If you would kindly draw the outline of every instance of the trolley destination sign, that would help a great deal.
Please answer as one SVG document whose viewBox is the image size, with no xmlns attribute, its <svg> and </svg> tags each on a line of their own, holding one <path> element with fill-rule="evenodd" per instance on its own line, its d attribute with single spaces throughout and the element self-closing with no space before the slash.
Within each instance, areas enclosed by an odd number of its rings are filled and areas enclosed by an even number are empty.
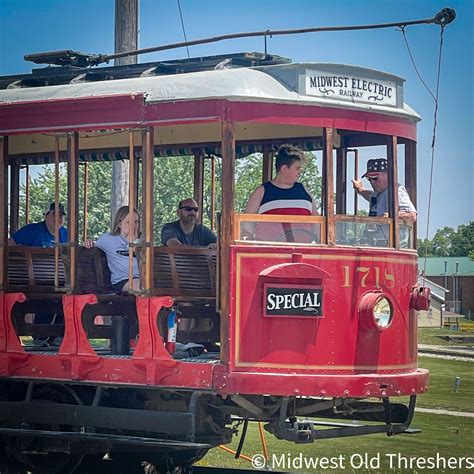
<svg viewBox="0 0 474 474">
<path fill-rule="evenodd" d="M 314 287 L 267 284 L 264 288 L 264 300 L 265 316 L 315 316 L 319 317 L 322 316 L 322 310 L 323 292 L 322 288 Z"/>
<path fill-rule="evenodd" d="M 346 100 L 357 103 L 369 103 L 390 106 L 397 106 L 397 85 L 395 82 L 380 78 L 373 78 L 348 74 L 341 74 L 325 71 L 307 70 L 305 78 L 305 93 L 312 96 L 321 97 L 338 100 Z"/>
</svg>

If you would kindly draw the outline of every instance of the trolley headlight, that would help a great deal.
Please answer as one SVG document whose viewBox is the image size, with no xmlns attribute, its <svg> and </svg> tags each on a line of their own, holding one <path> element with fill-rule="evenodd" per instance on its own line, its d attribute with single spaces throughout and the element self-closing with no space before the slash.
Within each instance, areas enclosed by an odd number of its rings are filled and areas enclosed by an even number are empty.
<svg viewBox="0 0 474 474">
<path fill-rule="evenodd" d="M 393 306 L 388 296 L 379 291 L 377 292 L 369 292 L 362 296 L 359 305 L 359 316 L 361 325 L 369 329 L 381 331 L 389 327 L 393 319 Z"/>
<path fill-rule="evenodd" d="M 377 299 L 373 309 L 373 318 L 376 324 L 382 329 L 383 329 L 389 326 L 392 320 L 393 315 L 393 311 L 391 303 L 389 299 L 384 296 L 382 296 Z"/>
</svg>

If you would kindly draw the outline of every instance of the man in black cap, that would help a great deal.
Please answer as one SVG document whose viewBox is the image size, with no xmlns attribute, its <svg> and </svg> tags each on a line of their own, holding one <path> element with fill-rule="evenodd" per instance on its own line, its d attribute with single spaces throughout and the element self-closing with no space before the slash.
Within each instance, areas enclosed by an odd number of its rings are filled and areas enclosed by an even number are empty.
<svg viewBox="0 0 474 474">
<path fill-rule="evenodd" d="M 44 220 L 40 222 L 28 224 L 23 227 L 14 233 L 9 243 L 13 244 L 36 247 L 53 247 L 55 239 L 55 204 L 54 202 L 47 205 L 44 211 Z M 67 243 L 67 231 L 63 226 L 65 213 L 63 204 L 58 204 L 59 216 L 59 243 Z"/>
<path fill-rule="evenodd" d="M 386 159 L 382 158 L 368 160 L 367 165 L 367 171 L 361 178 L 367 177 L 374 191 L 365 189 L 361 180 L 352 179 L 352 182 L 354 187 L 359 194 L 370 203 L 369 216 L 388 216 L 388 195 L 387 191 L 388 185 L 388 163 Z M 405 188 L 399 184 L 398 187 L 398 196 L 399 212 L 398 217 L 409 223 L 416 222 L 417 212 L 411 201 Z"/>
<path fill-rule="evenodd" d="M 44 220 L 40 222 L 28 224 L 24 226 L 14 233 L 9 241 L 9 245 L 18 245 L 34 247 L 54 247 L 55 237 L 56 206 L 53 201 L 44 208 Z M 59 346 L 62 341 L 62 337 L 47 337 L 33 336 L 33 345 L 36 347 Z M 67 243 L 67 231 L 63 226 L 65 213 L 63 204 L 58 204 L 59 220 L 59 243 Z M 53 314 L 44 310 L 39 310 L 35 313 L 34 324 L 53 324 L 55 319 Z M 58 324 L 63 316 L 59 315 Z"/>
</svg>

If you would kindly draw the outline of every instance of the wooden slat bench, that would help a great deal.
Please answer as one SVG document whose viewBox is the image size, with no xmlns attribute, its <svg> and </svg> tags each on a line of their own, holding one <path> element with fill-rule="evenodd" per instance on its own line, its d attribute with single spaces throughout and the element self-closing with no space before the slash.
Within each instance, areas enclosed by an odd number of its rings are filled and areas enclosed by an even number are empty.
<svg viewBox="0 0 474 474">
<path fill-rule="evenodd" d="M 205 247 L 174 246 L 174 247 L 159 246 L 154 248 L 154 267 L 153 271 L 154 281 L 153 295 L 160 296 L 168 295 L 173 297 L 180 315 L 180 319 L 189 319 L 194 320 L 187 324 L 188 329 L 178 328 L 177 338 L 178 342 L 195 342 L 207 344 L 214 343 L 220 341 L 220 317 L 216 310 L 216 250 Z M 161 331 L 165 330 L 166 324 L 165 318 L 160 317 Z"/>
<path fill-rule="evenodd" d="M 61 299 L 65 291 L 65 274 L 64 267 L 61 257 L 58 262 L 58 287 L 55 287 L 55 248 L 44 248 L 21 246 L 9 246 L 7 257 L 7 279 L 5 287 L 5 292 L 23 292 L 26 296 L 26 302 L 15 304 L 12 314 L 12 320 L 18 336 L 32 336 L 55 337 L 64 335 L 63 313 Z M 26 314 L 41 313 L 51 315 L 56 320 L 56 324 L 35 324 L 32 320 L 27 321 Z"/>
<path fill-rule="evenodd" d="M 77 249 L 77 269 L 76 286 L 72 288 L 69 281 L 69 267 L 67 255 L 67 249 L 63 246 L 58 265 L 59 286 L 55 288 L 55 249 L 20 246 L 9 246 L 7 261 L 7 284 L 5 290 L 9 292 L 23 292 L 26 296 L 26 302 L 14 305 L 12 319 L 18 336 L 60 337 L 64 335 L 62 295 L 66 293 L 83 294 L 93 293 L 98 295 L 99 305 L 86 305 L 82 320 L 88 338 L 101 338 L 114 339 L 111 325 L 95 324 L 96 316 L 121 316 L 125 315 L 130 317 L 130 338 L 135 337 L 138 331 L 134 297 L 130 295 L 114 295 L 110 282 L 110 274 L 104 253 L 99 249 L 86 249 L 82 247 Z M 54 324 L 38 324 L 33 321 L 27 321 L 26 314 L 37 313 L 56 315 Z"/>
<path fill-rule="evenodd" d="M 177 340 L 183 342 L 190 341 L 204 343 L 218 342 L 220 338 L 220 319 L 216 309 L 216 249 L 183 246 L 175 247 L 160 246 L 154 248 L 154 287 L 150 294 L 154 296 L 173 296 L 181 319 L 200 319 L 197 327 L 188 330 L 178 329 Z M 117 315 L 117 309 L 121 310 L 123 314 L 131 316 L 130 333 L 131 337 L 137 334 L 136 311 L 131 295 L 114 295 L 110 282 L 110 274 L 105 254 L 99 249 L 95 247 L 91 249 L 77 248 L 77 280 L 74 293 L 95 293 L 100 303 L 85 308 L 83 316 L 83 324 L 89 337 L 105 337 L 106 327 L 94 325 L 94 320 L 97 315 Z M 166 337 L 166 318 L 167 310 L 163 310 L 159 317 L 160 333 Z"/>
<path fill-rule="evenodd" d="M 7 281 L 6 292 L 23 292 L 27 297 L 26 303 L 16 303 L 13 313 L 13 320 L 19 336 L 63 336 L 65 327 L 60 317 L 60 324 L 33 324 L 25 321 L 25 314 L 37 312 L 39 307 L 43 311 L 62 316 L 61 296 L 66 292 L 76 294 L 97 294 L 98 304 L 86 306 L 83 311 L 82 322 L 88 338 L 113 338 L 111 324 L 96 324 L 96 316 L 126 316 L 129 320 L 129 338 L 135 337 L 138 331 L 136 310 L 134 297 L 128 294 L 118 295 L 114 294 L 110 281 L 110 274 L 105 254 L 98 248 L 87 249 L 83 247 L 77 247 L 76 276 L 76 283 L 72 289 L 69 279 L 69 265 L 66 247 L 62 249 L 62 253 L 58 268 L 59 286 L 55 289 L 54 280 L 54 249 L 17 246 L 13 246 L 8 249 Z M 219 341 L 220 321 L 216 308 L 216 250 L 197 247 L 154 247 L 154 287 L 150 293 L 154 296 L 173 296 L 181 318 L 199 320 L 199 324 L 189 330 L 178 329 L 178 341 L 187 342 L 215 343 Z M 165 336 L 166 319 L 165 312 L 160 317 L 160 329 Z"/>
<path fill-rule="evenodd" d="M 59 287 L 55 288 L 54 274 L 55 268 L 55 259 L 54 248 L 44 248 L 20 246 L 8 246 L 7 273 L 7 280 L 6 291 L 11 292 L 23 292 L 29 294 L 49 294 L 56 292 L 60 293 L 65 291 L 64 285 L 65 279 L 64 270 L 64 266 L 61 258 L 59 258 L 58 267 Z"/>
<path fill-rule="evenodd" d="M 154 284 L 153 295 L 166 295 L 173 296 L 177 302 L 193 301 L 195 303 L 215 302 L 216 294 L 216 250 L 205 247 L 197 247 L 179 246 L 171 247 L 161 246 L 154 248 Z"/>
<path fill-rule="evenodd" d="M 114 318 L 126 318 L 128 322 L 128 328 L 129 334 L 122 338 L 125 341 L 135 338 L 138 333 L 137 315 L 134 296 L 126 293 L 118 295 L 114 293 L 111 283 L 111 277 L 105 253 L 97 247 L 90 248 L 78 247 L 76 253 L 76 283 L 71 290 L 74 294 L 93 294 L 97 296 L 98 303 L 93 305 L 86 305 L 82 315 L 82 323 L 89 339 L 98 338 L 111 339 L 113 344 L 114 334 L 112 329 Z M 110 316 L 105 324 L 96 324 L 97 316 Z M 67 252 L 62 252 L 66 267 L 69 268 Z M 69 272 L 66 272 L 66 280 L 69 284 Z"/>
</svg>

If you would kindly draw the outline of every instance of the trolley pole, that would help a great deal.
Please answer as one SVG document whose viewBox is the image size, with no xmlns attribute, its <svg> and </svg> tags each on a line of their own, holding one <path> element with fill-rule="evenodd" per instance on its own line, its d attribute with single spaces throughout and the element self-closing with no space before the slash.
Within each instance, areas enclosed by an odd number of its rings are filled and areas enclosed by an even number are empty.
<svg viewBox="0 0 474 474">
<path fill-rule="evenodd" d="M 138 49 L 138 0 L 115 0 L 115 53 Z M 129 161 L 113 161 L 112 166 L 111 212 L 111 220 L 112 220 L 118 208 L 128 203 L 129 193 Z M 137 56 L 135 55 L 115 59 L 114 64 L 116 65 L 137 64 Z"/>
</svg>

